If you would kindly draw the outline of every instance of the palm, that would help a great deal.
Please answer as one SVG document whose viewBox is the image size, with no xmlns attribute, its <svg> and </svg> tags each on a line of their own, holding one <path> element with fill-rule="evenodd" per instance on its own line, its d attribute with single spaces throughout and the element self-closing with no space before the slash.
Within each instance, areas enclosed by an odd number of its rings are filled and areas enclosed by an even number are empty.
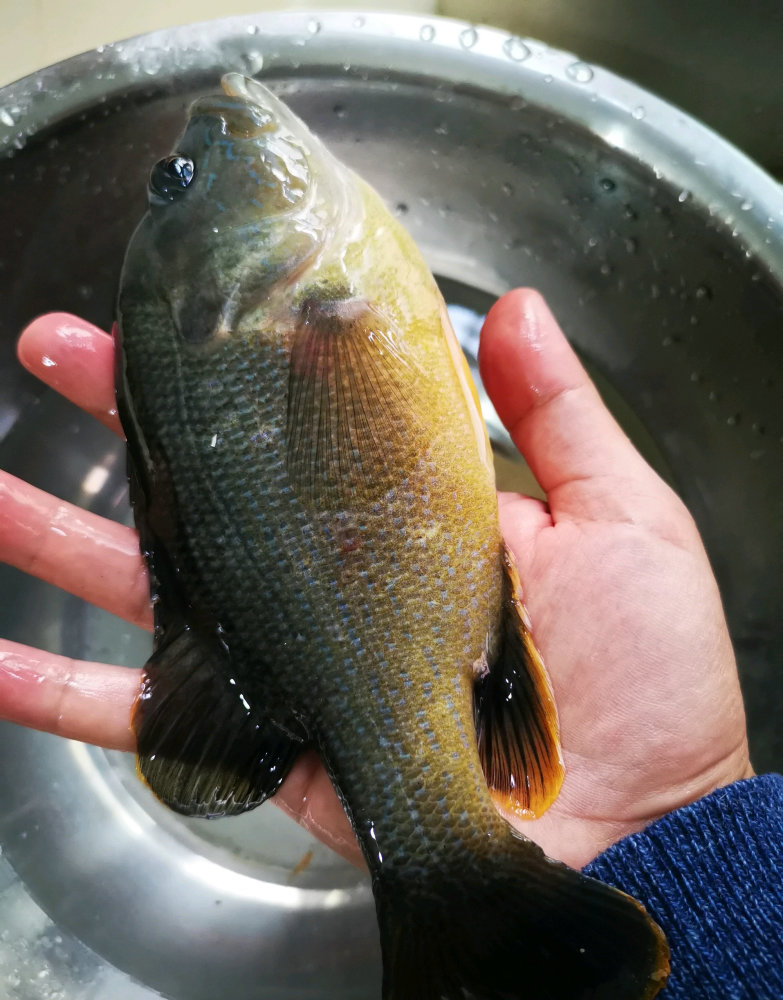
<svg viewBox="0 0 783 1000">
<path fill-rule="evenodd" d="M 609 522 L 539 524 L 540 511 L 531 512 L 528 499 L 513 497 L 503 504 L 502 521 L 526 585 L 528 610 L 552 677 L 563 737 L 566 778 L 560 797 L 542 819 L 521 827 L 551 854 L 578 866 L 586 863 L 605 847 L 662 814 L 740 776 L 747 765 L 744 718 L 736 684 L 732 654 L 714 582 L 697 537 L 681 507 L 683 539 L 676 543 L 647 528 Z M 699 599 L 687 607 L 688 594 L 706 594 L 714 600 Z"/>
<path fill-rule="evenodd" d="M 501 496 L 501 524 L 516 556 L 536 639 L 550 671 L 559 711 L 567 774 L 561 795 L 545 816 L 521 827 L 552 856 L 581 866 L 614 841 L 677 806 L 749 772 L 743 714 L 733 657 L 714 580 L 693 523 L 684 508 L 631 448 L 612 421 L 541 301 L 519 292 L 492 311 L 482 343 L 483 378 L 497 408 L 546 491 L 549 505 L 521 496 Z M 64 505 L 6 475 L 0 479 L 0 557 L 138 624 L 151 625 L 147 583 L 134 532 Z M 78 664 L 6 642 L 0 650 L 0 717 L 106 746 L 133 749 L 128 717 L 139 685 L 138 673 L 100 664 Z M 20 343 L 20 357 L 34 372 L 119 433 L 113 401 L 111 341 L 98 331 L 71 318 L 44 317 L 27 330 Z M 298 762 L 275 801 L 347 857 L 358 860 L 359 854 L 344 813 L 320 763 L 311 753 Z M 54 519 L 68 521 L 74 530 L 53 536 L 45 530 Z M 54 354 L 59 360 L 55 366 L 41 362 Z M 77 332 L 69 342 L 69 322 Z"/>
</svg>

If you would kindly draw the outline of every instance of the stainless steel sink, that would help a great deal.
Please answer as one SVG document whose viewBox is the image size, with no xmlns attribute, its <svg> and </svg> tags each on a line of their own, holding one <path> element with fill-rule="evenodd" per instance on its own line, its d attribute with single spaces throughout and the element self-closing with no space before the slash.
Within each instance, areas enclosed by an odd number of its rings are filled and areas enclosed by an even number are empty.
<svg viewBox="0 0 783 1000">
<path fill-rule="evenodd" d="M 783 767 L 781 664 L 783 657 L 783 406 L 783 197 L 775 183 L 720 138 L 656 98 L 568 54 L 487 29 L 404 16 L 279 14 L 180 29 L 118 44 L 42 71 L 0 92 L 0 199 L 5 236 L 0 247 L 0 466 L 40 486 L 119 520 L 128 518 L 122 449 L 110 434 L 20 371 L 13 357 L 14 337 L 31 316 L 49 309 L 71 310 L 108 327 L 124 245 L 143 210 L 148 167 L 172 146 L 189 102 L 231 68 L 262 75 L 340 155 L 375 184 L 421 244 L 446 293 L 467 352 L 474 355 L 481 313 L 498 293 L 521 282 L 542 288 L 630 435 L 684 497 L 699 523 L 722 588 L 748 704 L 753 759 L 759 770 Z M 180 1000 L 378 997 L 380 973 L 373 904 L 365 877 L 320 847 L 269 805 L 236 821 L 184 821 L 165 811 L 137 781 L 129 758 L 4 725 L 0 730 L 0 995 L 26 1000 L 146 1000 L 160 993 Z M 2 568 L 0 632 L 10 638 L 79 657 L 137 665 L 145 658 L 148 638 L 65 594 Z M 504 477 L 529 483 L 490 409 L 486 410 Z"/>
</svg>

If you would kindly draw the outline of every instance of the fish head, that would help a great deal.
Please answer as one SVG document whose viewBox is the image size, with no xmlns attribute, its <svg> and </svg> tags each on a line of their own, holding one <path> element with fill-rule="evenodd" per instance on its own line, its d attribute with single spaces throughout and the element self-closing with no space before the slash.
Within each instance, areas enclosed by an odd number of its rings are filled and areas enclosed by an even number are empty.
<svg viewBox="0 0 783 1000">
<path fill-rule="evenodd" d="M 129 245 L 121 284 L 120 313 L 130 297 L 153 294 L 167 312 L 181 340 L 198 345 L 224 338 L 236 329 L 239 318 L 265 302 L 271 288 L 301 270 L 323 245 L 339 202 L 326 190 L 336 174 L 330 154 L 288 107 L 259 82 L 232 72 L 222 78 L 222 93 L 198 99 L 191 108 L 188 123 L 172 154 L 157 162 L 149 175 L 148 210 Z"/>
</svg>

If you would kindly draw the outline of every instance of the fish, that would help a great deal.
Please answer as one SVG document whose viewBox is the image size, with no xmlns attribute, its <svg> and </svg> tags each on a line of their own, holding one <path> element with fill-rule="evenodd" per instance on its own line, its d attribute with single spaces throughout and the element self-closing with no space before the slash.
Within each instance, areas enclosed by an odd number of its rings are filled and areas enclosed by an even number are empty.
<svg viewBox="0 0 783 1000">
<path fill-rule="evenodd" d="M 544 664 L 534 643 L 517 570 L 500 532 L 491 451 L 476 392 L 435 281 L 413 240 L 371 187 L 335 157 L 280 98 L 254 79 L 227 73 L 220 92 L 196 99 L 174 151 L 151 168 L 147 209 L 126 250 L 117 304 L 115 381 L 120 419 L 127 438 L 131 504 L 149 574 L 155 622 L 154 643 L 133 715 L 139 773 L 162 802 L 185 815 L 215 817 L 243 813 L 273 796 L 304 749 L 318 751 L 348 816 L 370 871 L 381 944 L 384 1000 L 649 1000 L 664 984 L 669 964 L 665 937 L 641 905 L 628 896 L 555 861 L 503 819 L 497 805 L 523 816 L 539 816 L 556 797 L 564 775 L 556 708 Z"/>
</svg>

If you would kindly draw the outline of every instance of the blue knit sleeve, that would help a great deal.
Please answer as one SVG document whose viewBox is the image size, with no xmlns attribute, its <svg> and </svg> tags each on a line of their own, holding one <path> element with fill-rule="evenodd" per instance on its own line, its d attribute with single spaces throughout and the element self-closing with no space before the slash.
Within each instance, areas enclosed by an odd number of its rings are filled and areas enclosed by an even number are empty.
<svg viewBox="0 0 783 1000">
<path fill-rule="evenodd" d="M 585 868 L 585 873 L 626 891 L 641 901 L 665 931 L 670 945 L 672 972 L 660 1000 L 783 1000 L 783 776 L 767 775 L 735 783 L 660 819 L 641 832 L 619 841 Z"/>
</svg>

